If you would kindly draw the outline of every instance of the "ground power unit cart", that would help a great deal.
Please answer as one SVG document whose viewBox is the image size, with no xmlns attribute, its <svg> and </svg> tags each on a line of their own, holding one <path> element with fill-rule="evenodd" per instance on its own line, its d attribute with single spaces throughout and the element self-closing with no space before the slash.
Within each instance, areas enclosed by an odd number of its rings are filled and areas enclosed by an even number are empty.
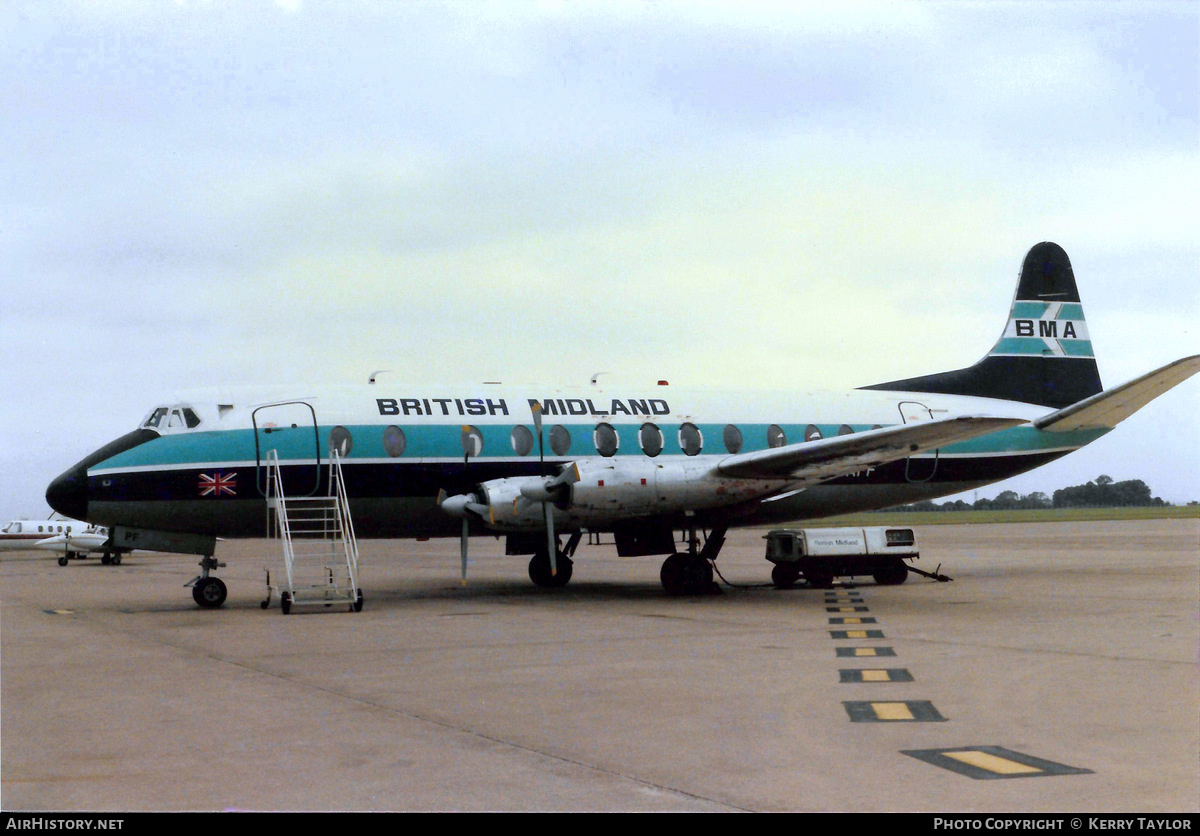
<svg viewBox="0 0 1200 836">
<path fill-rule="evenodd" d="M 772 530 L 767 534 L 766 559 L 773 563 L 772 580 L 778 588 L 789 588 L 802 577 L 813 587 L 829 587 L 835 577 L 871 575 L 879 585 L 892 585 L 904 583 L 910 571 L 941 581 L 951 579 L 943 575 L 921 571 L 905 563 L 920 557 L 914 532 L 912 528 L 868 527 L 864 528 L 821 528 Z"/>
</svg>

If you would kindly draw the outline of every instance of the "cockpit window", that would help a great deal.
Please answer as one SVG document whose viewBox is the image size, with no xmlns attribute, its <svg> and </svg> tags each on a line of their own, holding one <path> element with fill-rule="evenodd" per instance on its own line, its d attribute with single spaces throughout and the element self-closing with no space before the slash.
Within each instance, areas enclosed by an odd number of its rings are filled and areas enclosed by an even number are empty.
<svg viewBox="0 0 1200 836">
<path fill-rule="evenodd" d="M 142 427 L 151 428 L 158 428 L 169 411 L 167 407 L 159 407 L 152 412 L 143 423 Z"/>
<path fill-rule="evenodd" d="M 195 428 L 202 422 L 200 418 L 192 408 L 180 404 L 173 407 L 159 407 L 153 410 L 141 425 L 141 427 L 162 430 L 169 429 L 178 430 Z"/>
</svg>

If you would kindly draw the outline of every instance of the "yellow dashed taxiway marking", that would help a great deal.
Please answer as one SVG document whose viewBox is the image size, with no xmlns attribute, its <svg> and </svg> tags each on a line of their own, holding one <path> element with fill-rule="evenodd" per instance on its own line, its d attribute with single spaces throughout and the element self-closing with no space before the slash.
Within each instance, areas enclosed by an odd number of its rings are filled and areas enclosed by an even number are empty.
<svg viewBox="0 0 1200 836">
<path fill-rule="evenodd" d="M 977 780 L 1038 777 L 1056 775 L 1091 774 L 1091 770 L 1066 765 L 996 746 L 970 746 L 951 749 L 902 750 L 902 753 L 922 761 Z"/>
<path fill-rule="evenodd" d="M 914 716 L 911 710 L 906 703 L 894 703 L 872 702 L 870 705 L 878 719 L 887 721 L 906 720 L 913 720 Z"/>
<path fill-rule="evenodd" d="M 987 771 L 999 774 L 1040 773 L 1044 771 L 1035 767 L 985 752 L 967 750 L 969 751 L 948 752 L 942 753 L 947 757 Z"/>
</svg>

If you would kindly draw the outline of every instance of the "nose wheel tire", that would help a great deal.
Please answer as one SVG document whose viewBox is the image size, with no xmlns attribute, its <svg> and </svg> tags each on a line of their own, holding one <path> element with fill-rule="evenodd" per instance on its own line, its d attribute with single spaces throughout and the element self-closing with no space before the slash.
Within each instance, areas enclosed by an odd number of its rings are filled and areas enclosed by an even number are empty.
<svg viewBox="0 0 1200 836">
<path fill-rule="evenodd" d="M 197 605 L 206 609 L 218 608 L 225 602 L 227 595 L 227 587 L 221 580 L 215 577 L 209 577 L 198 580 L 192 588 L 193 597 Z"/>
</svg>

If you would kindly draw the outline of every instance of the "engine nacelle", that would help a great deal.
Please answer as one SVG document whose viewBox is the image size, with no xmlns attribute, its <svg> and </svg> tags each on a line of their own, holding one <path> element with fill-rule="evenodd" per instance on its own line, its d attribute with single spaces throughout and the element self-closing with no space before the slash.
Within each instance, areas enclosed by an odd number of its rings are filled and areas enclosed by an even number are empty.
<svg viewBox="0 0 1200 836">
<path fill-rule="evenodd" d="M 477 495 L 489 509 L 483 520 L 491 527 L 501 530 L 534 530 L 546 528 L 542 502 L 531 500 L 522 493 L 522 488 L 536 495 L 545 494 L 544 487 L 547 479 L 542 477 L 506 477 L 481 483 L 477 489 Z M 566 523 L 571 517 L 551 501 L 556 527 Z"/>
<path fill-rule="evenodd" d="M 580 479 L 571 486 L 569 509 L 572 518 L 584 525 L 595 525 L 615 522 L 634 516 L 647 516 L 705 509 L 736 504 L 772 494 L 787 487 L 786 480 L 735 479 L 715 475 L 712 462 L 678 461 L 659 462 L 643 459 L 590 459 L 576 463 Z"/>
<path fill-rule="evenodd" d="M 538 477 L 508 477 L 480 483 L 474 495 L 488 511 L 479 515 L 490 528 L 509 531 L 545 529 L 544 505 L 553 509 L 555 529 L 562 530 L 567 526 L 601 526 L 634 518 L 733 505 L 771 495 L 787 488 L 787 480 L 737 479 L 715 475 L 712 462 L 680 461 L 658 462 L 646 459 L 593 458 L 571 463 L 563 472 L 573 469 L 571 479 Z"/>
</svg>

